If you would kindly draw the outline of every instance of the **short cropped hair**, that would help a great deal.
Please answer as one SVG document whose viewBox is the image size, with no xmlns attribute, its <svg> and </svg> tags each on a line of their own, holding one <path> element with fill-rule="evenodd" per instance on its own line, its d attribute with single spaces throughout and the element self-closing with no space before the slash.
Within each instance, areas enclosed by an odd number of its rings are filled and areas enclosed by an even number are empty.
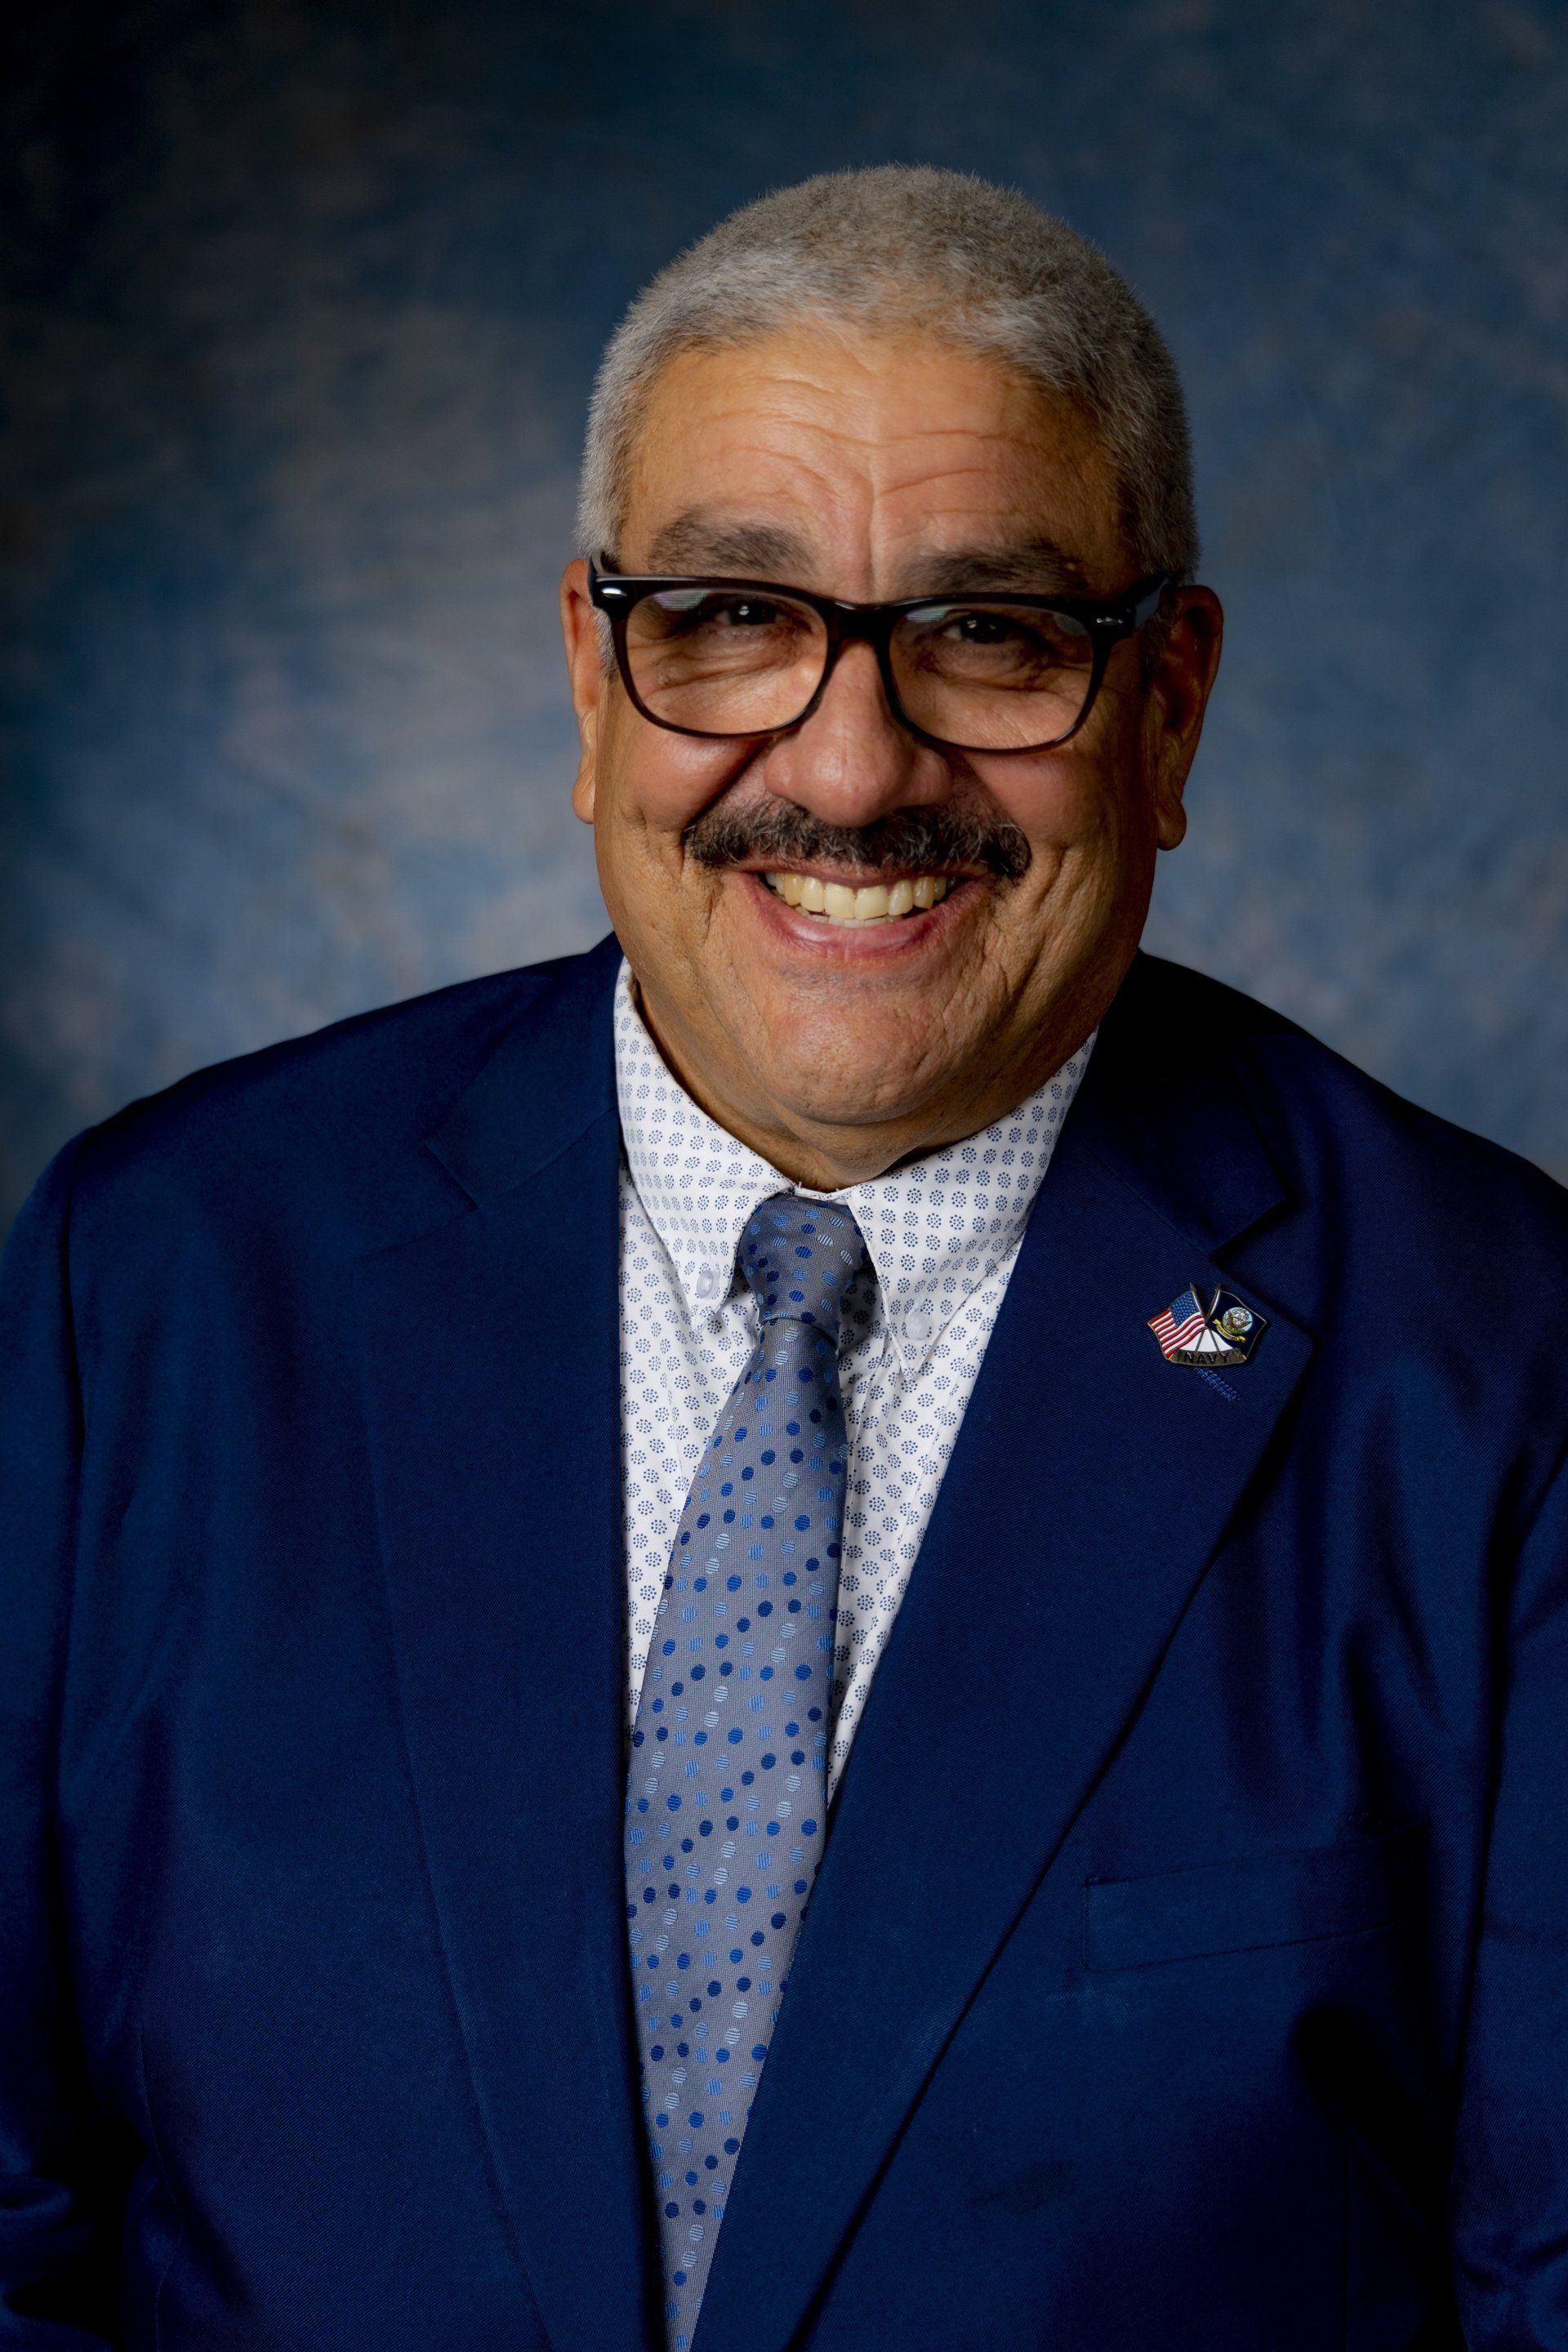
<svg viewBox="0 0 1568 2352">
<path fill-rule="evenodd" d="M 821 174 L 740 208 L 661 270 L 633 303 L 605 351 L 591 403 L 577 514 L 580 551 L 601 560 L 618 546 L 633 455 L 658 375 L 679 352 L 738 346 L 806 318 L 883 332 L 929 332 L 962 350 L 994 359 L 1025 382 L 1078 403 L 1101 435 L 1118 481 L 1122 530 L 1139 576 L 1191 580 L 1198 563 L 1188 425 L 1177 370 L 1158 328 L 1124 279 L 1089 241 L 1019 194 L 961 173 L 925 167 L 882 166 Z"/>
</svg>

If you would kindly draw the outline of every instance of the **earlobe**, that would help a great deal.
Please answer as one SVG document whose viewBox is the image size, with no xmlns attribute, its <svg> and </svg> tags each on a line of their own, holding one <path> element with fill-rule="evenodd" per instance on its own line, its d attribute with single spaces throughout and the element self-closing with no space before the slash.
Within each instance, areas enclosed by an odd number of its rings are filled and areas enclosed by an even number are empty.
<svg viewBox="0 0 1568 2352">
<path fill-rule="evenodd" d="M 1157 709 L 1150 711 L 1150 727 L 1143 744 L 1156 846 L 1164 851 L 1180 846 L 1188 824 L 1183 797 L 1194 744 L 1190 737 L 1185 739 L 1163 722 Z"/>
<path fill-rule="evenodd" d="M 596 799 L 596 763 L 594 740 L 595 730 L 596 711 L 590 710 L 580 715 L 581 757 L 571 796 L 573 810 L 582 821 L 591 824 L 594 820 Z"/>
<path fill-rule="evenodd" d="M 1156 795 L 1155 835 L 1158 848 L 1172 851 L 1182 844 L 1187 828 L 1187 816 L 1180 793 L 1163 788 Z"/>
</svg>

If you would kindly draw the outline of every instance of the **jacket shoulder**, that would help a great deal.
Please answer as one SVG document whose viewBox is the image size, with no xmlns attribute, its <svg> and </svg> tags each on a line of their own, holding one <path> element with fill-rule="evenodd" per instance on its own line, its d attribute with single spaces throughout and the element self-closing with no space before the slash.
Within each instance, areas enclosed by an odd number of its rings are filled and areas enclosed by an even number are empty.
<svg viewBox="0 0 1568 2352">
<path fill-rule="evenodd" d="M 1314 1203 L 1353 1251 L 1357 1235 L 1374 1235 L 1392 1263 L 1421 1262 L 1435 1268 L 1511 1262 L 1548 1286 L 1568 1283 L 1568 1192 L 1533 1162 L 1409 1101 L 1286 1016 L 1218 981 L 1158 959 L 1141 956 L 1137 1010 L 1154 1060 L 1166 1067 L 1193 1058 L 1227 1063 L 1239 1083 L 1264 1140 L 1297 1201 Z"/>
<path fill-rule="evenodd" d="M 76 1221 L 87 1232 L 107 1226 L 127 1241 L 170 1219 L 225 1223 L 308 1219 L 342 1246 L 374 1246 L 382 1229 L 393 1230 L 415 1201 L 400 1198 L 400 1184 L 422 1199 L 452 1182 L 423 1146 L 509 1038 L 558 1014 L 563 1000 L 593 996 L 606 986 L 620 953 L 613 939 L 588 952 L 467 982 L 333 1024 L 317 1032 L 201 1070 L 87 1130 L 72 1146 Z"/>
</svg>

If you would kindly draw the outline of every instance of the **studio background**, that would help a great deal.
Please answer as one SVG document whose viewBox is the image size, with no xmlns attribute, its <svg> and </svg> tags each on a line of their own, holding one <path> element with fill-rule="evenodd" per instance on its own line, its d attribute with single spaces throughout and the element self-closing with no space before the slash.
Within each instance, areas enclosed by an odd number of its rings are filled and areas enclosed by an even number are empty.
<svg viewBox="0 0 1568 2352">
<path fill-rule="evenodd" d="M 816 170 L 891 159 L 963 167 L 1016 184 L 1100 241 L 1162 320 L 1189 389 L 1206 565 L 1229 613 L 1226 660 L 1191 790 L 1189 844 L 1163 863 L 1149 943 L 1257 992 L 1419 1101 L 1568 1174 L 1568 14 L 1553 0 L 995 0 L 978 12 L 942 0 L 673 0 L 580 8 L 423 0 L 416 6 L 50 3 L 13 18 L 0 83 L 6 219 L 0 409 L 0 1225 L 69 1132 L 200 1065 L 446 982 L 585 946 L 604 931 L 587 836 L 567 808 L 574 746 L 554 619 L 584 405 L 602 340 L 651 270 L 737 202 Z"/>
</svg>

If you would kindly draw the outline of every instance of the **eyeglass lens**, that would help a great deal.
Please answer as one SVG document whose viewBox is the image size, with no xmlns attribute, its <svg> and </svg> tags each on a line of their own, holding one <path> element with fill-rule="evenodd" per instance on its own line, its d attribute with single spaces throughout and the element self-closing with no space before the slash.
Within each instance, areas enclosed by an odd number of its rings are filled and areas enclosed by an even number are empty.
<svg viewBox="0 0 1568 2352">
<path fill-rule="evenodd" d="M 904 716 L 924 731 L 958 748 L 1002 751 L 1046 747 L 1070 733 L 1085 708 L 1095 665 L 1089 631 L 1070 614 L 1034 606 L 943 600 L 899 615 L 890 636 L 890 665 Z M 626 656 L 635 695 L 653 719 L 681 730 L 722 736 L 758 733 L 789 727 L 802 716 L 821 682 L 830 646 L 826 623 L 811 606 L 785 597 L 695 585 L 658 591 L 639 599 L 626 619 Z"/>
</svg>

